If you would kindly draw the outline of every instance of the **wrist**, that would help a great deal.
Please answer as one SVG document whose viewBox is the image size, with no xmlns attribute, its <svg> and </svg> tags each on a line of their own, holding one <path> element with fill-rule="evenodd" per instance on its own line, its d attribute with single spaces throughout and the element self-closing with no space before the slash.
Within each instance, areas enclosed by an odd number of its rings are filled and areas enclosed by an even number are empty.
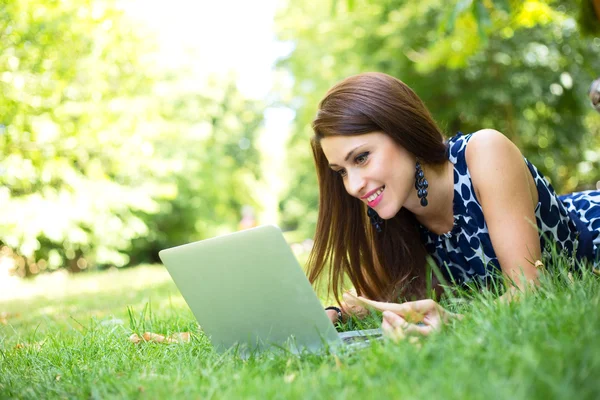
<svg viewBox="0 0 600 400">
<path fill-rule="evenodd" d="M 335 322 L 342 322 L 342 311 L 339 307 L 333 306 L 329 306 L 325 308 L 326 312 L 328 310 L 336 311 L 335 312 L 337 316 L 337 321 Z"/>
</svg>

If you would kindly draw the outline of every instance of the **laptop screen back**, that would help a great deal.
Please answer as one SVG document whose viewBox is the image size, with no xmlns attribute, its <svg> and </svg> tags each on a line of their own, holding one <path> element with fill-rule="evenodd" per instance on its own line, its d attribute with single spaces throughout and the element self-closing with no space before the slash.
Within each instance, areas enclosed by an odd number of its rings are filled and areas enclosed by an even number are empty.
<svg viewBox="0 0 600 400">
<path fill-rule="evenodd" d="M 249 351 L 260 350 L 274 346 L 287 346 L 291 337 L 298 349 L 317 350 L 323 347 L 324 341 L 334 344 L 340 341 L 335 329 L 324 312 L 323 308 L 279 228 L 270 225 L 255 228 L 164 250 L 159 255 L 200 325 L 219 352 L 238 344 Z"/>
</svg>

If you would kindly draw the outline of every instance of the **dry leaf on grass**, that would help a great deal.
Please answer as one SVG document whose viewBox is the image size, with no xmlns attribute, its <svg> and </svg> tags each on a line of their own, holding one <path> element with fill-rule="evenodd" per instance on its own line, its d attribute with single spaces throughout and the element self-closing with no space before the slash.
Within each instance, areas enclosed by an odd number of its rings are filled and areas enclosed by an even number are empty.
<svg viewBox="0 0 600 400">
<path fill-rule="evenodd" d="M 149 342 L 164 343 L 166 340 L 165 336 L 158 334 L 150 332 L 145 332 L 142 336 L 143 340 Z"/>
<path fill-rule="evenodd" d="M 137 344 L 143 341 L 147 342 L 164 343 L 168 344 L 177 343 L 186 343 L 190 342 L 191 337 L 189 332 L 179 332 L 166 336 L 160 334 L 149 332 L 145 332 L 141 337 L 135 333 L 130 336 L 129 339 L 132 343 Z"/>
<path fill-rule="evenodd" d="M 129 339 L 132 343 L 136 344 L 140 342 L 141 340 L 141 338 L 135 333 L 131 335 L 130 335 Z"/>
<path fill-rule="evenodd" d="M 20 349 L 31 348 L 38 351 L 41 350 L 42 347 L 45 342 L 45 339 L 44 341 L 32 343 L 17 343 L 14 348 L 16 349 Z"/>
</svg>

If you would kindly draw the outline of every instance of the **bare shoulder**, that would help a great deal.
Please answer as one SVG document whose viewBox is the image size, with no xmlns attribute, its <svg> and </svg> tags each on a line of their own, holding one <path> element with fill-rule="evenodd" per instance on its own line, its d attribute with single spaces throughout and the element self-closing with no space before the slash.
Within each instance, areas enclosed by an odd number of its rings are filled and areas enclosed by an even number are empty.
<svg viewBox="0 0 600 400">
<path fill-rule="evenodd" d="M 466 150 L 465 156 L 468 167 L 476 194 L 481 201 L 489 195 L 494 196 L 500 188 L 500 182 L 508 182 L 507 185 L 512 185 L 517 180 L 524 176 L 522 172 L 524 166 L 523 157 L 520 151 L 507 137 L 497 130 L 491 129 L 484 129 L 474 133 L 470 140 Z"/>
<path fill-rule="evenodd" d="M 514 162 L 521 157 L 521 153 L 517 147 L 504 135 L 499 131 L 492 129 L 483 129 L 475 132 L 469 141 L 465 155 L 467 163 L 470 168 L 475 167 L 482 164 L 489 165 L 489 163 L 497 163 L 501 164 Z"/>
</svg>

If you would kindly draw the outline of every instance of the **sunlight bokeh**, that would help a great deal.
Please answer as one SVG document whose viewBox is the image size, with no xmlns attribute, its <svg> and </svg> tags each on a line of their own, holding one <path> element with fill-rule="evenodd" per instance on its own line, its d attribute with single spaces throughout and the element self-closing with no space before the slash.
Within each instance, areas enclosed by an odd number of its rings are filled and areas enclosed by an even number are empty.
<svg viewBox="0 0 600 400">
<path fill-rule="evenodd" d="M 130 16 L 147 25 L 153 34 L 157 36 L 160 47 L 157 55 L 158 61 L 171 68 L 179 68 L 183 65 L 191 65 L 201 85 L 209 75 L 233 72 L 238 76 L 237 82 L 243 94 L 251 97 L 260 98 L 266 95 L 272 84 L 272 70 L 275 59 L 287 51 L 284 45 L 278 44 L 273 29 L 277 0 L 263 0 L 256 2 L 237 0 L 207 1 L 172 0 L 167 3 L 155 0 L 123 0 L 123 6 Z"/>
<path fill-rule="evenodd" d="M 183 66 L 190 67 L 194 77 L 189 83 L 201 90 L 206 86 L 206 81 L 210 76 L 234 74 L 239 91 L 245 96 L 258 99 L 266 98 L 273 87 L 277 76 L 274 70 L 276 60 L 289 54 L 291 50 L 290 44 L 277 40 L 274 28 L 274 16 L 281 1 L 271 0 L 252 2 L 242 0 L 200 1 L 173 0 L 166 8 L 163 1 L 125 0 L 123 4 L 129 15 L 146 25 L 158 39 L 159 49 L 156 55 L 158 62 L 171 69 L 179 69 Z M 265 107 L 264 124 L 259 142 L 263 157 L 262 162 L 263 181 L 255 187 L 254 194 L 261 206 L 258 215 L 258 222 L 264 224 L 275 224 L 279 223 L 278 202 L 286 186 L 285 143 L 289 136 L 291 122 L 295 114 L 291 109 L 281 106 Z"/>
</svg>

